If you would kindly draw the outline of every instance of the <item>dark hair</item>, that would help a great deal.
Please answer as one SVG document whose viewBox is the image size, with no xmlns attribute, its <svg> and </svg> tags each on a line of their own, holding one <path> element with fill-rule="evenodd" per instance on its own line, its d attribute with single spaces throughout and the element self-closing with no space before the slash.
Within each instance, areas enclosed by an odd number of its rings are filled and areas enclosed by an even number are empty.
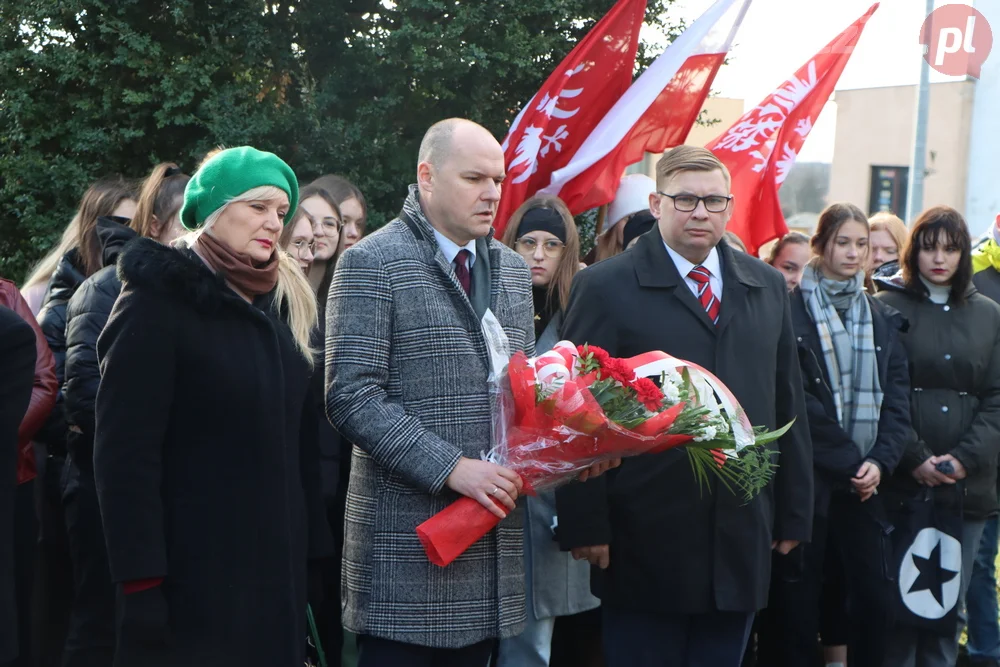
<svg viewBox="0 0 1000 667">
<path fill-rule="evenodd" d="M 315 182 L 299 190 L 299 209 L 302 209 L 301 203 L 312 197 L 319 197 L 331 207 L 341 222 L 343 218 L 337 200 L 325 189 Z M 330 286 L 338 255 L 335 248 L 334 254 L 326 264 L 324 275 L 317 288 L 317 301 L 321 318 L 325 315 L 325 310 Z M 310 216 L 310 221 L 314 225 L 318 222 Z M 339 234 L 338 236 L 338 248 L 339 246 Z"/>
<path fill-rule="evenodd" d="M 187 184 L 191 177 L 181 172 L 180 168 L 175 163 L 161 163 L 155 167 L 143 182 L 137 204 L 136 212 L 130 225 L 141 237 L 154 238 L 154 222 L 158 222 L 160 226 L 159 233 L 163 233 L 172 218 L 179 213 L 183 203 L 183 195 Z"/>
<path fill-rule="evenodd" d="M 367 204 L 364 196 L 358 187 L 342 176 L 336 175 L 324 175 L 314 180 L 310 185 L 315 186 L 327 192 L 331 196 L 338 206 L 342 203 L 351 199 L 357 199 L 362 209 L 363 214 L 362 227 L 361 232 L 364 233 L 364 224 L 367 220 Z"/>
<path fill-rule="evenodd" d="M 313 183 L 302 188 L 299 193 L 299 203 L 313 197 L 319 197 L 325 201 L 334 211 L 339 219 L 342 217 L 338 201 L 325 189 Z"/>
<path fill-rule="evenodd" d="M 957 246 L 961 252 L 959 263 L 951 282 L 951 297 L 959 302 L 965 301 L 965 294 L 972 280 L 971 247 L 971 239 L 966 222 L 961 214 L 955 209 L 945 206 L 937 206 L 924 211 L 917 219 L 910 233 L 906 247 L 901 256 L 901 264 L 904 283 L 909 289 L 924 294 L 929 292 L 920 280 L 919 263 L 919 254 L 922 248 L 932 248 L 942 241 L 942 234 L 946 235 L 946 245 Z"/>
<path fill-rule="evenodd" d="M 814 255 L 823 256 L 831 239 L 835 238 L 840 228 L 849 221 L 855 221 L 863 225 L 868 231 L 868 222 L 867 217 L 860 208 L 852 204 L 840 202 L 829 205 L 820 214 L 815 232 L 810 242 L 811 249 Z"/>
<path fill-rule="evenodd" d="M 766 263 L 773 266 L 775 262 L 781 254 L 785 247 L 792 244 L 799 244 L 810 245 L 810 237 L 800 232 L 792 231 L 787 233 L 773 245 L 768 256 L 765 260 Z"/>
<path fill-rule="evenodd" d="M 82 273 L 88 277 L 102 268 L 102 252 L 96 229 L 97 218 L 110 216 L 122 201 L 136 198 L 135 183 L 118 176 L 98 180 L 87 190 L 81 199 L 77 214 L 79 218 L 78 239 L 77 245 Z"/>
</svg>

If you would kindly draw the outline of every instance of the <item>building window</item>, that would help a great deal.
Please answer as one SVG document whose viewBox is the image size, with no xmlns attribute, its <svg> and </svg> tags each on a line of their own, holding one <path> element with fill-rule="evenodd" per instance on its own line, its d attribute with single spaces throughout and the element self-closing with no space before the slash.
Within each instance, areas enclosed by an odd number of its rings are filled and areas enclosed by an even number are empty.
<svg viewBox="0 0 1000 667">
<path fill-rule="evenodd" d="M 909 167 L 889 166 L 871 166 L 870 186 L 869 215 L 881 212 L 891 212 L 906 221 L 906 203 Z"/>
</svg>

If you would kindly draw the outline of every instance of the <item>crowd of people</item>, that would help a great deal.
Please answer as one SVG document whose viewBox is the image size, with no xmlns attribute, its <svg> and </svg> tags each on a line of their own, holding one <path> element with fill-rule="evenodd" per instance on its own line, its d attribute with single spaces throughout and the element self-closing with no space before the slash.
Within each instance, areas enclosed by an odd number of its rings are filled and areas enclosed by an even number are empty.
<svg viewBox="0 0 1000 667">
<path fill-rule="evenodd" d="M 499 239 L 492 228 L 505 177 L 504 151 L 489 132 L 469 120 L 449 119 L 431 126 L 420 145 L 415 178 L 394 221 L 366 237 L 366 197 L 347 179 L 330 174 L 303 186 L 281 157 L 250 147 L 213 150 L 189 176 L 175 163 L 158 164 L 139 184 L 116 176 L 90 186 L 62 238 L 20 287 L 0 281 L 0 566 L 0 666 L 109 667 L 340 664 L 345 635 L 357 643 L 358 665 L 692 667 L 942 667 L 955 665 L 963 630 L 973 665 L 1000 665 L 996 582 L 1000 372 L 1000 229 L 976 247 L 959 212 L 933 206 L 909 228 L 892 214 L 867 215 L 852 203 L 833 203 L 821 213 L 814 234 L 788 233 L 759 261 L 725 226 L 736 206 L 725 166 L 707 149 L 681 146 L 664 153 L 655 176 L 625 175 L 586 258 L 574 218 L 559 197 L 537 194 L 515 210 Z M 518 474 L 482 457 L 493 441 L 490 378 L 504 354 L 542 354 L 563 339 L 600 346 L 618 358 L 659 350 L 703 366 L 726 383 L 756 426 L 793 425 L 772 449 L 776 478 L 750 502 L 712 479 L 703 490 L 678 450 L 595 464 L 566 487 L 528 497 Z M 415 528 L 462 495 L 475 500 L 504 520 L 446 568 L 429 562 Z M 931 594 L 941 611 L 920 617 L 907 595 Z M 927 565 L 905 582 L 899 554 Z M 938 536 L 925 553 L 916 547 L 928 529 Z"/>
</svg>

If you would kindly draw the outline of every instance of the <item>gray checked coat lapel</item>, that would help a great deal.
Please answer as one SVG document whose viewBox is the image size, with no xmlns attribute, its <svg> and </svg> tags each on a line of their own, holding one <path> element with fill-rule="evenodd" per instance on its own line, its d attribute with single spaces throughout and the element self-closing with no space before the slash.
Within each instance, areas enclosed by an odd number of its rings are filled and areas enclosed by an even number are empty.
<svg viewBox="0 0 1000 667">
<path fill-rule="evenodd" d="M 413 187 L 400 216 L 347 251 L 338 262 L 328 298 L 326 340 L 327 413 L 332 423 L 355 445 L 348 493 L 343 560 L 344 624 L 351 631 L 419 645 L 447 648 L 463 647 L 489 638 L 514 636 L 520 632 L 525 618 L 522 510 L 517 510 L 452 564 L 442 569 L 428 562 L 414 528 L 459 497 L 444 485 L 460 456 L 477 458 L 492 446 L 488 354 L 477 313 L 440 250 Z M 515 350 L 533 353 L 534 328 L 530 275 L 523 258 L 491 238 L 482 239 L 476 251 L 489 253 L 489 304 Z"/>
</svg>

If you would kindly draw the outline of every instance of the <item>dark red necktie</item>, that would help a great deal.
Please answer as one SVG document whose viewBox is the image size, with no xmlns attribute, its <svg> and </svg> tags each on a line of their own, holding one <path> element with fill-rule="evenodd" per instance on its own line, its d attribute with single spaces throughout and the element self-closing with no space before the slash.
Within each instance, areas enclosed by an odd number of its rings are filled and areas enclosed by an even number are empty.
<svg viewBox="0 0 1000 667">
<path fill-rule="evenodd" d="M 703 266 L 698 265 L 688 273 L 688 277 L 695 281 L 698 285 L 698 289 L 696 295 L 701 304 L 705 309 L 710 319 L 717 325 L 718 323 L 721 304 L 718 298 L 714 294 L 711 287 L 710 280 L 711 275 L 710 271 Z"/>
<path fill-rule="evenodd" d="M 471 252 L 462 248 L 456 256 L 454 262 L 454 268 L 456 276 L 467 295 L 471 297 L 471 275 L 468 266 L 468 260 Z"/>
</svg>

